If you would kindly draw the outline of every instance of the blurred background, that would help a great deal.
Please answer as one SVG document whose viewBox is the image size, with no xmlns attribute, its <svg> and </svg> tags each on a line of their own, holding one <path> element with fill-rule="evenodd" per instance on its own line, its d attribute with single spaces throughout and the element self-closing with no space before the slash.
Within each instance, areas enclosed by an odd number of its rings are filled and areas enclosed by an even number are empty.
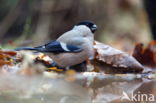
<svg viewBox="0 0 156 103">
<path fill-rule="evenodd" d="M 95 39 L 119 49 L 126 51 L 133 49 L 134 45 L 139 42 L 147 43 L 153 39 L 156 39 L 156 32 L 156 13 L 153 11 L 156 11 L 156 0 L 0 0 L 0 43 L 2 47 L 7 47 L 28 46 L 34 46 L 42 44 L 55 39 L 60 35 L 65 32 L 69 30 L 77 23 L 84 20 L 90 20 L 94 22 L 98 25 L 98 31 L 95 35 Z"/>
</svg>

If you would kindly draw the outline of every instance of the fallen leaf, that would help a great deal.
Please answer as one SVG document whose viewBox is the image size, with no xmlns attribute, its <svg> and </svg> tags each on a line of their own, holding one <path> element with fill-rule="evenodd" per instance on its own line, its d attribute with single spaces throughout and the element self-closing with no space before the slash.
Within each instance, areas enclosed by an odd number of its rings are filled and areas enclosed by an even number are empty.
<svg viewBox="0 0 156 103">
<path fill-rule="evenodd" d="M 133 53 L 133 57 L 135 57 L 141 64 L 152 67 L 156 67 L 156 40 L 155 40 L 151 42 L 150 42 L 148 46 L 145 48 L 144 48 L 143 44 L 139 43 L 136 45 Z"/>
<path fill-rule="evenodd" d="M 4 54 L 12 56 L 15 56 L 17 53 L 14 51 L 0 51 L 0 54 Z"/>
<path fill-rule="evenodd" d="M 16 52 L 12 51 L 4 51 L 0 50 L 0 67 L 1 67 L 5 65 L 12 65 L 10 64 L 14 61 L 11 59 L 11 57 L 16 55 Z"/>
<path fill-rule="evenodd" d="M 92 62 L 94 66 L 100 70 L 105 71 L 105 73 L 138 73 L 142 72 L 143 68 L 143 67 L 135 58 L 130 55 L 128 55 L 128 54 L 121 51 L 113 48 L 109 46 L 99 42 L 95 41 L 95 46 L 94 44 L 95 52 L 95 58 Z"/>
<path fill-rule="evenodd" d="M 6 65 L 11 65 L 11 62 L 9 61 L 0 60 L 0 67 L 3 67 L 1 66 L 8 64 Z"/>
</svg>

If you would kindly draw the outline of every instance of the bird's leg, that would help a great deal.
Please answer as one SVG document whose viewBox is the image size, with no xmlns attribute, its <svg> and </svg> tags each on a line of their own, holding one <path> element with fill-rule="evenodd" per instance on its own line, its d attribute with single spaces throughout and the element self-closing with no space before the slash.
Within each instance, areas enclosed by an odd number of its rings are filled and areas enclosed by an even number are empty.
<svg viewBox="0 0 156 103">
<path fill-rule="evenodd" d="M 83 72 L 87 71 L 86 61 L 85 61 L 81 63 L 70 67 L 70 69 L 72 69 L 78 72 Z"/>
<path fill-rule="evenodd" d="M 76 71 L 77 72 L 83 72 L 87 71 L 87 62 L 85 61 L 81 63 L 73 66 L 62 68 L 64 67 L 57 66 L 59 65 L 55 62 L 51 63 L 50 66 L 51 67 L 57 67 L 55 68 L 66 70 L 64 71 L 72 69 Z"/>
</svg>

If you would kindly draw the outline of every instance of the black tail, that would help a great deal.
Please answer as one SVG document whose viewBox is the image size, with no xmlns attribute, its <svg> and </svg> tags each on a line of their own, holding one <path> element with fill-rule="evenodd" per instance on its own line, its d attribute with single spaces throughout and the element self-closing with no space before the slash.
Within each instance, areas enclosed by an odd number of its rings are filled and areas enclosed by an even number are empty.
<svg viewBox="0 0 156 103">
<path fill-rule="evenodd" d="M 14 49 L 17 51 L 24 50 L 29 50 L 38 51 L 39 49 L 40 48 L 36 48 L 26 47 L 22 47 Z"/>
</svg>

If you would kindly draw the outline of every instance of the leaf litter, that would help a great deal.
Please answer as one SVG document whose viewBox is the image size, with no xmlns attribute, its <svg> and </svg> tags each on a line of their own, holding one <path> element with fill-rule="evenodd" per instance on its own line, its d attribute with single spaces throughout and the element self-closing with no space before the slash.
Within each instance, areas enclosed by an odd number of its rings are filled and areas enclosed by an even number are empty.
<svg viewBox="0 0 156 103">
<path fill-rule="evenodd" d="M 59 68 L 54 67 L 50 67 L 50 65 L 53 61 L 52 59 L 45 55 L 41 53 L 35 53 L 23 51 L 18 52 L 14 51 L 10 51 L 2 50 L 0 52 L 0 64 L 1 68 L 0 73 L 1 73 L 0 78 L 1 81 L 0 86 L 0 102 L 5 103 L 51 103 L 112 103 L 133 103 L 132 101 L 126 100 L 121 99 L 124 91 L 129 97 L 133 93 L 138 93 L 138 91 L 144 94 L 153 94 L 156 98 L 156 92 L 155 94 L 156 88 L 156 73 L 154 68 L 155 64 L 155 51 L 153 51 L 155 47 L 155 42 L 150 43 L 148 47 L 145 49 L 141 46 L 136 45 L 136 47 L 132 56 L 128 54 L 121 51 L 99 42 L 95 41 L 94 50 L 95 48 L 95 57 L 93 61 L 90 61 L 92 66 L 95 68 L 91 71 L 81 72 L 73 71 L 75 70 L 64 71 Z M 142 58 L 148 54 L 149 52 L 145 55 L 145 52 L 147 48 L 150 48 L 150 54 L 152 50 L 152 55 L 154 59 L 150 59 L 148 64 L 147 57 L 149 56 L 145 57 L 146 63 L 142 62 Z M 143 103 L 138 101 L 137 101 L 137 103 Z M 143 89 L 147 87 L 149 89 Z M 149 103 L 145 101 L 144 101 L 144 103 Z M 152 102 L 155 103 L 156 101 Z"/>
</svg>

